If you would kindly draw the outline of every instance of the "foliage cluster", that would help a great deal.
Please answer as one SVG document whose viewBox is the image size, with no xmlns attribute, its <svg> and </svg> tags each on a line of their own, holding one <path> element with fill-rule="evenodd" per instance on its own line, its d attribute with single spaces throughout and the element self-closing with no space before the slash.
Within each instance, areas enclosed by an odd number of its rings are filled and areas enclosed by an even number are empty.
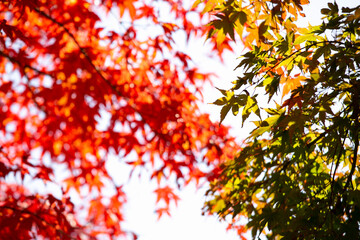
<svg viewBox="0 0 360 240">
<path fill-rule="evenodd" d="M 320 10 L 324 20 L 321 25 L 301 28 L 296 25 L 297 16 L 303 15 L 301 6 L 309 2 L 299 0 L 277 1 L 273 0 L 253 1 L 205 1 L 205 10 L 208 5 L 216 3 L 210 10 L 214 12 L 216 19 L 208 24 L 213 27 L 208 36 L 217 35 L 218 43 L 226 36 L 234 40 L 241 39 L 250 50 L 242 56 L 237 68 L 243 71 L 230 90 L 220 90 L 224 96 L 213 103 L 221 106 L 221 121 L 231 109 L 234 116 L 240 112 L 243 123 L 252 112 L 260 119 L 254 122 L 255 128 L 246 140 L 243 148 L 234 159 L 223 164 L 221 177 L 212 182 L 208 195 L 211 196 L 205 207 L 206 212 L 216 213 L 222 218 L 233 216 L 233 227 L 242 231 L 251 230 L 254 239 L 262 236 L 271 239 L 360 239 L 360 173 L 359 169 L 360 85 L 359 77 L 360 57 L 360 6 L 353 8 L 344 7 L 340 10 L 336 3 L 328 3 L 328 7 Z M 274 107 L 259 106 L 261 93 L 265 93 L 267 101 L 273 103 Z M 249 221 L 243 227 L 239 222 L 243 216 Z"/>
<path fill-rule="evenodd" d="M 186 53 L 179 51 L 174 36 L 181 31 L 186 38 L 200 37 L 206 33 L 206 27 L 200 24 L 208 18 L 197 9 L 185 8 L 190 4 L 180 0 L 155 1 L 129 0 L 118 1 L 112 0 L 1 0 L 0 5 L 0 235 L 2 239 L 111 239 L 132 234 L 123 228 L 123 208 L 126 201 L 126 193 L 108 161 L 109 156 L 115 155 L 120 163 L 131 165 L 135 171 L 147 170 L 158 183 L 156 191 L 158 204 L 156 210 L 159 216 L 169 213 L 169 204 L 178 200 L 178 196 L 174 193 L 174 178 L 180 187 L 192 181 L 208 181 L 217 177 L 219 171 L 218 164 L 231 156 L 236 147 L 226 128 L 210 121 L 209 116 L 200 112 L 197 104 L 203 84 L 209 81 L 210 74 L 200 72 Z M 74 205 L 74 199 L 81 199 L 81 205 Z M 213 52 L 221 57 L 222 51 Z M 111 24 L 103 25 L 104 19 Z M 41 187 L 33 189 L 34 184 Z"/>
</svg>

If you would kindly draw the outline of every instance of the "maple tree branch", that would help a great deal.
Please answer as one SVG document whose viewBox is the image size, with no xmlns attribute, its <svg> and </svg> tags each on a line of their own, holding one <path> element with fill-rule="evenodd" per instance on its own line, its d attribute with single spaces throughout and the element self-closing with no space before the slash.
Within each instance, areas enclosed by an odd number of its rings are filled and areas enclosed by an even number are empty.
<svg viewBox="0 0 360 240">
<path fill-rule="evenodd" d="M 320 140 L 321 139 L 325 137 L 327 133 L 328 133 L 333 130 L 338 126 L 337 124 L 333 124 L 332 126 L 326 129 L 324 129 L 324 133 L 323 131 L 320 135 L 310 142 L 306 144 L 306 147 L 309 148 L 314 144 Z"/>
<path fill-rule="evenodd" d="M 125 98 L 129 103 L 129 98 L 125 97 L 119 90 L 119 89 L 110 82 L 94 64 L 84 48 L 80 44 L 77 40 L 73 33 L 71 33 L 69 29 L 65 27 L 65 25 L 44 12 L 37 8 L 33 8 L 36 12 L 45 17 L 62 28 L 69 36 L 74 42 L 80 51 L 91 66 L 105 83 L 120 97 Z M 12 57 L 1 51 L 0 50 L 0 55 L 4 56 L 12 62 L 13 62 L 24 68 L 29 68 L 40 74 L 46 75 L 54 79 L 54 76 L 50 74 L 40 70 L 27 64 L 23 64 L 18 60 Z M 143 123 L 149 126 L 154 133 L 160 137 L 162 137 L 163 134 L 159 131 L 153 128 L 145 121 L 144 117 L 144 113 L 139 112 L 139 111 L 134 103 L 128 105 L 134 110 L 134 111 L 140 115 Z M 29 90 L 32 94 L 32 98 L 34 102 L 40 110 L 41 109 L 44 113 L 47 113 L 43 107 L 39 104 L 33 96 L 35 95 L 29 86 Z M 24 71 L 26 78 L 29 79 L 26 75 Z M 149 116 L 152 117 L 154 116 Z"/>
<path fill-rule="evenodd" d="M 34 8 L 35 11 L 41 15 L 45 17 L 62 28 L 70 37 L 74 42 L 76 44 L 80 51 L 92 67 L 100 77 L 100 78 L 108 84 L 112 90 L 116 92 L 119 96 L 123 96 L 123 94 L 106 78 L 99 69 L 92 61 L 92 60 L 85 50 L 80 44 L 77 40 L 73 33 L 71 33 L 69 29 L 65 27 L 66 26 L 62 23 L 58 21 L 46 13 L 37 8 Z"/>
<path fill-rule="evenodd" d="M 302 51 L 306 49 L 307 50 L 314 46 L 319 45 L 317 44 L 335 43 L 346 45 L 345 44 L 344 42 L 341 42 L 334 40 L 330 41 L 322 41 L 313 43 L 299 49 L 290 54 L 291 55 L 286 56 L 279 61 L 275 64 L 269 69 L 265 72 L 265 74 L 261 77 L 259 81 L 261 81 L 267 75 L 271 72 L 278 66 L 283 62 L 288 59 L 291 58 L 296 55 L 302 53 Z M 353 47 L 352 47 L 358 50 L 360 49 Z M 262 73 L 257 74 L 258 75 Z"/>
<path fill-rule="evenodd" d="M 91 66 L 105 83 L 120 97 L 124 97 L 129 103 L 129 99 L 122 94 L 118 88 L 109 81 L 95 65 L 92 61 L 92 60 L 85 50 L 80 44 L 77 40 L 73 33 L 71 33 L 69 29 L 65 27 L 65 25 L 44 12 L 40 10 L 37 8 L 33 9 L 40 14 L 59 26 L 67 33 L 77 46 L 78 47 L 80 51 Z M 142 116 L 142 115 L 138 110 L 135 105 L 136 104 L 130 104 L 130 106 L 134 111 L 138 113 Z"/>
<path fill-rule="evenodd" d="M 338 153 L 337 158 L 335 166 L 332 177 L 331 178 L 332 166 L 331 169 L 330 173 L 331 183 L 331 190 L 329 202 L 329 206 L 332 206 L 334 198 L 334 191 L 335 177 L 337 170 L 339 166 L 341 157 L 344 151 L 343 146 L 344 148 L 345 141 L 347 137 L 347 133 L 346 133 L 342 142 L 341 142 L 339 154 Z M 336 149 L 335 149 L 333 157 L 335 157 L 336 151 Z M 341 137 L 339 140 L 341 141 Z"/>
<path fill-rule="evenodd" d="M 65 235 L 69 238 L 75 240 L 77 239 L 71 236 L 63 230 L 58 228 L 53 224 L 49 223 L 48 221 L 41 217 L 37 214 L 26 209 L 19 209 L 14 207 L 6 206 L 0 206 L 0 208 L 4 209 L 8 209 L 14 211 L 14 212 L 18 212 L 21 214 L 28 214 L 40 220 L 50 227 L 55 229 L 60 235 Z M 55 218 L 57 217 L 49 214 L 51 217 L 55 217 Z"/>
<path fill-rule="evenodd" d="M 310 148 L 310 147 L 322 138 L 325 137 L 325 136 L 327 132 L 326 130 L 322 133 L 316 138 L 309 143 L 306 144 L 306 147 Z"/>
<path fill-rule="evenodd" d="M 355 171 L 357 161 L 359 144 L 359 132 L 358 134 L 359 128 L 359 110 L 360 112 L 359 106 L 359 102 L 360 98 L 359 93 L 359 87 L 356 83 L 354 86 L 354 98 L 352 104 L 353 102 L 353 112 L 352 116 L 355 122 L 354 125 L 353 131 L 354 145 L 355 143 L 351 169 L 349 175 L 347 178 L 347 181 L 344 187 L 343 191 L 345 191 L 348 187 L 351 182 L 352 177 Z"/>
<path fill-rule="evenodd" d="M 21 67 L 25 68 L 24 69 L 28 68 L 38 73 L 39 74 L 48 76 L 52 78 L 54 76 L 48 73 L 38 69 L 28 64 L 24 64 L 20 62 L 20 61 L 15 58 L 10 56 L 4 52 L 0 50 L 0 56 L 2 56 L 6 58 L 12 62 L 15 63 Z"/>
<path fill-rule="evenodd" d="M 100 68 L 96 67 L 89 55 L 88 55 L 86 51 L 80 44 L 77 40 L 74 34 L 70 32 L 71 31 L 67 28 L 66 28 L 64 24 L 58 21 L 46 13 L 37 8 L 33 9 L 38 13 L 51 21 L 62 28 L 69 36 L 74 42 L 87 61 L 88 61 L 91 66 L 105 83 L 118 95 L 116 96 L 122 97 L 128 102 L 130 107 L 137 113 L 140 115 L 141 119 L 142 122 L 150 127 L 150 128 L 155 134 L 161 138 L 163 138 L 163 136 L 162 132 L 150 126 L 150 124 L 145 120 L 144 115 L 145 113 L 140 112 L 134 103 L 129 103 L 129 98 L 123 95 L 120 90 L 105 77 L 99 69 Z M 153 116 L 150 115 L 151 119 Z"/>
<path fill-rule="evenodd" d="M 51 21 L 59 26 L 67 33 L 77 46 L 83 55 L 102 80 L 106 82 L 109 87 L 120 97 L 121 97 L 125 98 L 128 102 L 129 99 L 122 94 L 117 87 L 110 82 L 95 65 L 92 61 L 92 60 L 85 50 L 80 44 L 77 40 L 73 33 L 71 33 L 69 29 L 65 27 L 65 25 L 44 12 L 40 10 L 36 7 L 34 10 Z M 130 105 L 133 110 L 141 115 L 135 105 L 136 104 L 130 104 Z"/>
<path fill-rule="evenodd" d="M 34 96 L 35 94 L 29 85 L 30 79 L 27 74 L 25 70 L 27 68 L 32 70 L 38 73 L 39 74 L 48 76 L 52 78 L 54 77 L 53 75 L 46 72 L 40 70 L 28 64 L 23 64 L 18 60 L 15 58 L 10 56 L 4 52 L 0 50 L 0 55 L 6 58 L 11 62 L 17 64 L 18 66 L 23 68 L 23 73 L 27 80 L 27 84 L 26 84 L 31 94 L 31 97 L 36 106 L 42 111 L 46 114 L 48 113 L 46 111 L 43 105 L 42 107 L 35 98 Z"/>
</svg>

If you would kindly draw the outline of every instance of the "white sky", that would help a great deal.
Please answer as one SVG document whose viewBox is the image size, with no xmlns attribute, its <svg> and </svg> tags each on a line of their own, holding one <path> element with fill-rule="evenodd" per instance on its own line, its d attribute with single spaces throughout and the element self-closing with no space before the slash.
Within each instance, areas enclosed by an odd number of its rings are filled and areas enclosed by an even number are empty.
<svg viewBox="0 0 360 240">
<path fill-rule="evenodd" d="M 140 179 L 134 176 L 130 182 L 126 184 L 124 189 L 127 193 L 128 197 L 128 202 L 125 208 L 125 216 L 126 220 L 124 224 L 125 229 L 135 231 L 138 235 L 140 240 L 193 240 L 197 239 L 216 240 L 234 240 L 239 238 L 234 231 L 226 231 L 227 224 L 223 222 L 219 222 L 216 216 L 201 216 L 201 209 L 205 200 L 204 194 L 207 188 L 196 189 L 193 184 L 178 192 L 181 199 L 177 207 L 172 206 L 171 217 L 165 216 L 158 221 L 154 209 L 156 197 L 152 192 L 154 189 L 155 184 L 149 182 L 146 175 Z M 238 63 L 237 57 L 240 56 L 243 46 L 237 45 L 236 53 L 228 53 L 225 57 L 225 64 L 221 65 L 218 61 L 204 57 L 204 46 L 203 42 L 192 42 L 187 48 L 194 61 L 199 64 L 199 68 L 210 71 L 215 71 L 220 78 L 214 80 L 214 85 L 225 90 L 231 86 L 231 81 L 235 80 L 237 75 L 233 70 Z M 327 3 L 333 1 L 319 0 L 313 0 L 305 9 L 307 17 L 302 23 L 305 27 L 309 23 L 315 25 L 321 23 L 320 14 L 320 9 L 326 6 Z M 241 117 L 233 117 L 230 112 L 223 124 L 233 126 L 231 132 L 239 140 L 246 138 L 247 134 L 251 130 L 252 126 L 245 126 L 241 129 Z M 210 86 L 203 91 L 205 102 L 210 103 L 220 97 L 219 92 Z M 201 108 L 206 112 L 210 113 L 213 120 L 219 120 L 220 108 L 214 105 L 206 104 Z M 351 7 L 360 4 L 358 0 L 344 0 L 336 2 L 341 6 L 345 5 Z"/>
</svg>

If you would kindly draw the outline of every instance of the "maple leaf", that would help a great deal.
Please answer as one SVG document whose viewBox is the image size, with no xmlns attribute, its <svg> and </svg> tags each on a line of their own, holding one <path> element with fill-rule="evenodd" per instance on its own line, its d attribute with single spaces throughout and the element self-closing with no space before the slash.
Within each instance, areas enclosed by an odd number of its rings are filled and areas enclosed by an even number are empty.
<svg viewBox="0 0 360 240">
<path fill-rule="evenodd" d="M 162 217 L 164 213 L 168 215 L 168 216 L 172 216 L 170 214 L 169 208 L 167 207 L 163 208 L 160 208 L 156 209 L 155 213 L 156 212 L 158 216 L 158 220 Z"/>
<path fill-rule="evenodd" d="M 179 199 L 180 201 L 180 199 L 173 191 L 173 189 L 168 186 L 161 188 L 159 188 L 153 191 L 156 193 L 157 197 L 156 202 L 160 202 L 162 200 L 167 204 L 165 205 L 169 205 L 169 204 L 173 199 L 176 205 Z"/>
<path fill-rule="evenodd" d="M 280 83 L 283 84 L 284 84 L 282 92 L 282 97 L 283 97 L 293 90 L 294 90 L 301 86 L 301 82 L 305 81 L 307 78 L 304 76 L 296 75 L 293 77 L 285 77 L 281 79 Z"/>
</svg>

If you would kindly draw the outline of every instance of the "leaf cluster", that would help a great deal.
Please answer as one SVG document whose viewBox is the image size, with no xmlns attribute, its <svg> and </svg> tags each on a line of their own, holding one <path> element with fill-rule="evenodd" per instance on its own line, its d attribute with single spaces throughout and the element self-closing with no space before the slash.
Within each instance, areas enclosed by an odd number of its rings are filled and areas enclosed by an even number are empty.
<svg viewBox="0 0 360 240">
<path fill-rule="evenodd" d="M 133 0 L 120 1 L 110 0 L 95 1 L 79 0 L 15 0 L 0 2 L 0 239 L 113 239 L 123 237 L 136 237 L 135 233 L 128 231 L 123 227 L 126 198 L 124 183 L 135 173 L 155 182 L 154 193 L 157 197 L 155 211 L 159 217 L 170 212 L 170 206 L 178 202 L 177 190 L 191 182 L 207 181 L 217 177 L 219 173 L 218 164 L 233 155 L 237 147 L 227 128 L 211 121 L 208 114 L 201 113 L 198 105 L 200 86 L 209 81 L 211 74 L 202 72 L 196 67 L 189 54 L 179 50 L 179 32 L 186 39 L 206 34 L 206 27 L 201 24 L 208 19 L 198 8 L 189 9 L 189 5 L 177 0 L 157 1 Z M 222 52 L 214 49 L 213 53 L 222 56 Z M 163 9 L 170 9 L 164 17 Z"/>
<path fill-rule="evenodd" d="M 359 154 L 360 92 L 359 76 L 360 58 L 360 7 L 339 9 L 336 3 L 329 3 L 327 8 L 321 10 L 324 21 L 321 25 L 302 29 L 284 27 L 281 31 L 269 26 L 261 34 L 267 41 L 247 42 L 251 47 L 250 51 L 244 54 L 238 66 L 245 73 L 235 81 L 232 89 L 223 92 L 224 96 L 213 103 L 222 105 L 221 116 L 222 121 L 230 108 L 236 115 L 238 107 L 243 107 L 243 122 L 248 116 L 248 112 L 256 112 L 267 117 L 254 122 L 255 128 L 246 140 L 246 145 L 233 160 L 224 164 L 222 175 L 212 183 L 208 195 L 212 196 L 205 206 L 205 210 L 223 217 L 230 215 L 236 220 L 245 217 L 249 220 L 245 228 L 251 230 L 254 239 L 262 235 L 270 239 L 320 239 L 335 238 L 358 239 L 360 235 L 360 173 L 358 169 Z M 274 104 L 275 107 L 259 107 L 259 92 L 264 91 L 268 102 L 273 102 L 277 95 L 281 95 L 281 104 Z M 244 96 L 256 103 L 249 108 Z M 254 95 L 244 94 L 250 86 L 254 91 Z M 271 13 L 277 5 L 272 6 Z"/>
</svg>

